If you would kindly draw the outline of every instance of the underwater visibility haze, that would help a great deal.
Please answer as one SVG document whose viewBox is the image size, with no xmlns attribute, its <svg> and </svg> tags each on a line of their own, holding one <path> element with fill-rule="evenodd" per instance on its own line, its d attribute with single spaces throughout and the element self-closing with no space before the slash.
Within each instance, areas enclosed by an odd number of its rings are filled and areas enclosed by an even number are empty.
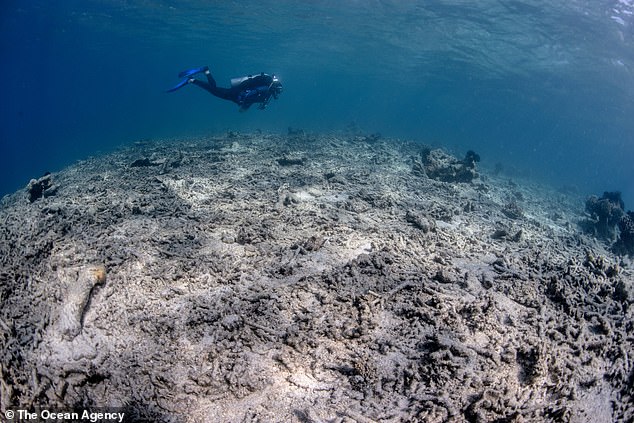
<svg viewBox="0 0 634 423">
<path fill-rule="evenodd" d="M 6 194 L 25 187 L 29 180 L 82 159 L 137 140 L 259 129 L 284 134 L 289 126 L 314 131 L 337 131 L 353 123 L 366 132 L 404 138 L 445 147 L 461 154 L 469 148 L 479 152 L 485 166 L 500 163 L 507 169 L 561 186 L 577 186 L 583 195 L 621 189 L 626 205 L 634 203 L 634 139 L 634 2 L 628 0 L 350 1 L 71 1 L 4 1 L 0 7 L 0 75 L 4 83 L 0 114 L 1 163 L 0 194 Z M 264 111 L 253 109 L 243 115 L 232 105 L 191 86 L 169 95 L 163 91 L 177 83 L 178 71 L 208 64 L 220 86 L 227 86 L 230 78 L 261 72 L 278 74 L 286 88 L 282 96 Z"/>
<path fill-rule="evenodd" d="M 28 180 L 77 160 L 136 140 L 183 136 L 212 132 L 262 130 L 283 132 L 290 126 L 319 131 L 337 130 L 353 122 L 365 131 L 441 145 L 451 149 L 475 149 L 487 164 L 496 162 L 559 185 L 576 185 L 585 191 L 622 190 L 627 203 L 634 203 L 632 159 L 634 155 L 634 26 L 632 0 L 569 1 L 314 1 L 112 1 L 6 1 L 0 7 L 2 75 L 5 86 L 1 102 L 2 159 L 0 191 L 3 195 L 25 186 Z M 264 112 L 237 113 L 234 107 L 192 88 L 168 96 L 163 90 L 177 83 L 176 74 L 183 69 L 209 64 L 220 86 L 228 84 L 229 78 L 262 71 L 279 75 L 285 86 L 283 97 Z"/>
</svg>

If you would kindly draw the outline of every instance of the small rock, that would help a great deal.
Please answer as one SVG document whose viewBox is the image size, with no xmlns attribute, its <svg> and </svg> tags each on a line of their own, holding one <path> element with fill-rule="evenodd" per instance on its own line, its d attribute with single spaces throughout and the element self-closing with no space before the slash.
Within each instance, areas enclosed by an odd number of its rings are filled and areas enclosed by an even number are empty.
<svg viewBox="0 0 634 423">
<path fill-rule="evenodd" d="M 162 164 L 163 163 L 153 162 L 148 158 L 144 158 L 142 159 L 138 159 L 131 163 L 129 167 L 145 167 L 158 166 Z"/>
<path fill-rule="evenodd" d="M 426 217 L 416 212 L 408 211 L 406 214 L 406 221 L 411 224 L 415 227 L 421 230 L 425 233 L 435 230 L 435 224 Z"/>
<path fill-rule="evenodd" d="M 295 159 L 283 157 L 284 158 L 277 159 L 278 164 L 281 166 L 290 166 L 297 165 L 302 166 L 306 163 L 304 158 Z"/>
<path fill-rule="evenodd" d="M 235 314 L 231 314 L 226 316 L 222 319 L 221 324 L 223 328 L 229 331 L 232 331 L 237 329 L 243 325 L 243 321 L 241 317 L 239 315 Z"/>
<path fill-rule="evenodd" d="M 523 218 L 524 214 L 523 210 L 520 207 L 515 201 L 512 201 L 508 203 L 502 208 L 502 212 L 508 217 L 512 219 L 518 219 Z"/>
</svg>

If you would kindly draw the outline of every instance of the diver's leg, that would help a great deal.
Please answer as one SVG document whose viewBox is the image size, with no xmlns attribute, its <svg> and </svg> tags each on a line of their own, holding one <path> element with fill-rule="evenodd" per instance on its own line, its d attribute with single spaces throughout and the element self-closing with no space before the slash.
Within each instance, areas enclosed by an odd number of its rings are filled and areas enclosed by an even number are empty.
<svg viewBox="0 0 634 423">
<path fill-rule="evenodd" d="M 232 93 L 230 89 L 226 88 L 217 87 L 215 81 L 211 75 L 208 69 L 205 73 L 207 77 L 208 82 L 201 81 L 193 78 L 189 80 L 189 83 L 192 83 L 204 89 L 209 92 L 213 95 L 220 98 L 233 101 Z"/>
<path fill-rule="evenodd" d="M 187 84 L 193 84 L 197 85 L 214 94 L 213 90 L 216 89 L 216 83 L 211 74 L 207 65 L 202 67 L 190 69 L 185 70 L 179 73 L 179 78 L 186 78 L 176 86 L 168 91 L 173 91 Z M 207 77 L 208 84 L 202 81 L 198 81 L 195 77 L 199 73 L 204 73 Z"/>
<path fill-rule="evenodd" d="M 214 95 L 220 98 L 228 100 L 233 100 L 233 93 L 231 89 L 225 88 L 217 87 L 216 82 L 208 68 L 204 71 L 208 81 L 208 85 L 214 90 L 208 90 Z"/>
<path fill-rule="evenodd" d="M 216 86 L 216 82 L 211 73 L 209 69 L 207 68 L 204 72 L 207 78 L 209 85 L 215 88 Z"/>
</svg>

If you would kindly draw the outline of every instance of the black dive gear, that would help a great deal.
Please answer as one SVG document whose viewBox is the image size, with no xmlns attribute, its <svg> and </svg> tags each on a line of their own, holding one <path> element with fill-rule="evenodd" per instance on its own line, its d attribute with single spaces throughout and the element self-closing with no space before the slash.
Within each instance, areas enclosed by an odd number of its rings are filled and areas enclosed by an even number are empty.
<svg viewBox="0 0 634 423">
<path fill-rule="evenodd" d="M 206 90 L 215 96 L 224 99 L 232 101 L 240 106 L 240 111 L 246 111 L 252 104 L 259 103 L 259 109 L 264 109 L 269 102 L 271 98 L 278 99 L 279 95 L 283 92 L 282 84 L 276 76 L 263 73 L 254 76 L 250 75 L 244 77 L 231 79 L 231 87 L 227 88 L 217 87 L 216 83 L 208 68 L 206 66 L 184 71 L 178 75 L 187 78 L 169 91 L 174 91 L 187 84 L 192 83 Z M 207 82 L 202 81 L 194 78 L 194 76 L 200 73 L 204 73 L 207 78 Z"/>
</svg>

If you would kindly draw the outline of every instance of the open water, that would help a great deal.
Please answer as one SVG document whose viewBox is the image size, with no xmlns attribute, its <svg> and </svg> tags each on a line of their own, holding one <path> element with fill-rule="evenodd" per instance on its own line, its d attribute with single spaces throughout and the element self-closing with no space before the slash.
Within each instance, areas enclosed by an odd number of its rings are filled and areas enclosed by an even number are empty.
<svg viewBox="0 0 634 423">
<path fill-rule="evenodd" d="M 0 78 L 3 88 L 0 98 L 0 196 L 22 188 L 34 177 L 137 140 L 195 136 L 226 131 L 268 131 L 286 133 L 288 126 L 327 133 L 354 125 L 364 131 L 442 146 L 459 155 L 471 148 L 481 155 L 483 167 L 501 163 L 510 174 L 524 175 L 559 186 L 575 187 L 582 195 L 599 194 L 606 190 L 623 190 L 626 209 L 634 206 L 634 0 L 465 0 L 427 1 L 381 0 L 277 1 L 39 0 L 22 1 L 4 0 L 0 6 Z M 190 85 L 170 95 L 163 91 L 177 83 L 179 70 L 208 64 L 220 85 L 228 85 L 230 78 L 262 71 L 280 76 L 285 92 L 266 109 L 238 113 L 237 107 Z"/>
</svg>

